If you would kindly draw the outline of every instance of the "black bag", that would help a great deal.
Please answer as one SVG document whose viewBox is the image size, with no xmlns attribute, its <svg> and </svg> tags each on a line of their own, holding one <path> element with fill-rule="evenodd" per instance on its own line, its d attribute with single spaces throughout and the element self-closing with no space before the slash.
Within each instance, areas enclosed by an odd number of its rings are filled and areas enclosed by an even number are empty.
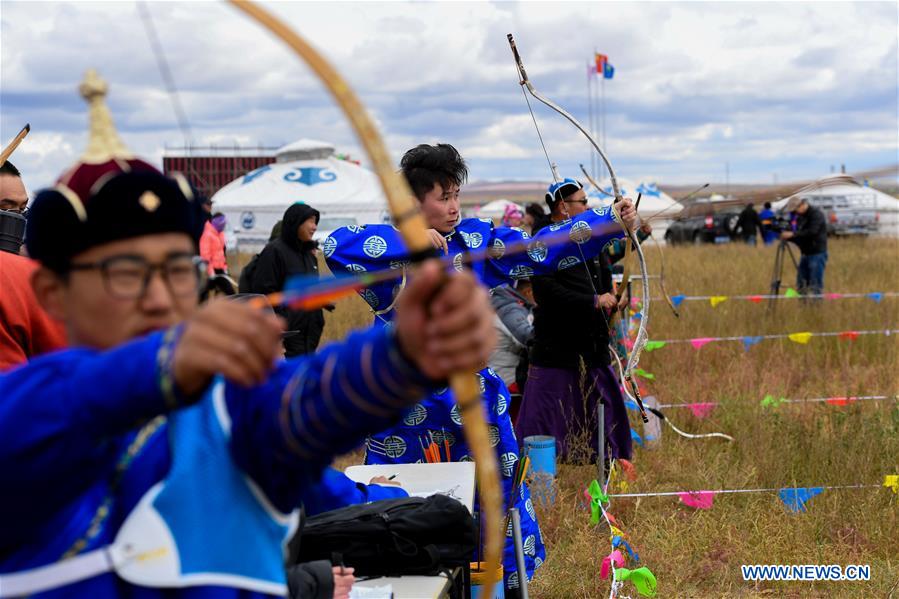
<svg viewBox="0 0 899 599">
<path fill-rule="evenodd" d="M 457 500 L 439 494 L 424 498 L 414 497 L 385 500 L 333 510 L 309 518 L 291 542 L 289 564 L 326 559 L 331 560 L 334 554 L 340 555 L 345 566 L 355 568 L 355 576 L 434 575 L 447 569 L 462 566 L 468 567 L 476 548 L 478 533 L 473 517 L 465 506 Z"/>
<path fill-rule="evenodd" d="M 246 294 L 255 293 L 254 288 L 254 280 L 255 273 L 258 263 L 260 253 L 256 253 L 252 258 L 248 264 L 242 269 L 239 279 L 238 287 L 241 294 Z"/>
</svg>

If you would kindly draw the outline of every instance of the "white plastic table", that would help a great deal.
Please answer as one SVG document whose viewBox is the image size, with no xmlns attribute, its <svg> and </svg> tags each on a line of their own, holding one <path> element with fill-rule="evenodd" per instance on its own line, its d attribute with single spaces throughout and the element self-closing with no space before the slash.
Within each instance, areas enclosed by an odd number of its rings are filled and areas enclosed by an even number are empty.
<svg viewBox="0 0 899 599">
<path fill-rule="evenodd" d="M 471 462 L 445 462 L 431 464 L 423 463 L 387 465 L 358 465 L 347 468 L 345 472 L 350 479 L 367 484 L 374 476 L 384 476 L 389 477 L 396 474 L 396 479 L 410 495 L 419 496 L 441 492 L 452 491 L 451 496 L 457 499 L 473 513 L 475 490 L 475 464 Z"/>
</svg>

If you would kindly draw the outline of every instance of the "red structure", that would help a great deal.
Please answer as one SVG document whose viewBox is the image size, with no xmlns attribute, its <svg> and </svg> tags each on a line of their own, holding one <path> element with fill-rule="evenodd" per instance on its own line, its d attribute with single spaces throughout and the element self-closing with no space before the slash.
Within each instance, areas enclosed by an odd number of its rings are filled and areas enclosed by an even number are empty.
<svg viewBox="0 0 899 599">
<path fill-rule="evenodd" d="M 163 173 L 179 172 L 185 175 L 188 179 L 205 197 L 210 198 L 220 189 L 233 180 L 261 167 L 275 162 L 275 148 L 240 148 L 190 147 L 178 154 L 168 150 L 163 158 Z"/>
</svg>

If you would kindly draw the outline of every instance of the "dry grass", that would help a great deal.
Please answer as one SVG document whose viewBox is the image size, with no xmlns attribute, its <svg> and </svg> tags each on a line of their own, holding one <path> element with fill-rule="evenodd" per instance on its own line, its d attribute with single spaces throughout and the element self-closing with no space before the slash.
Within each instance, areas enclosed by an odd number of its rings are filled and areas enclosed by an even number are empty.
<svg viewBox="0 0 899 599">
<path fill-rule="evenodd" d="M 813 338 L 807 346 L 779 340 L 762 341 L 746 354 L 739 343 L 714 343 L 695 351 L 690 345 L 669 346 L 644 355 L 640 365 L 657 376 L 650 389 L 664 403 L 712 401 L 721 402 L 709 418 L 697 421 L 687 409 L 668 412 L 679 427 L 696 432 L 724 431 L 733 435 L 737 442 L 683 439 L 666 430 L 660 448 L 636 450 L 637 480 L 629 485 L 632 492 L 881 483 L 885 474 L 899 472 L 899 405 L 895 401 L 863 402 L 845 407 L 803 404 L 764 411 L 758 403 L 766 393 L 795 398 L 846 395 L 890 395 L 899 393 L 897 337 L 869 336 L 850 342 L 832 338 Z M 614 500 L 610 508 L 642 560 L 657 576 L 661 597 L 874 597 L 899 596 L 899 499 L 886 489 L 831 490 L 811 500 L 807 514 L 791 514 L 774 494 L 718 495 L 711 511 L 695 511 L 671 497 Z M 830 301 L 807 307 L 794 300 L 780 301 L 773 312 L 750 302 L 726 302 L 714 310 L 705 302 L 684 303 L 678 320 L 661 301 L 652 304 L 650 337 L 661 339 L 799 332 L 899 328 L 899 298 L 885 298 L 879 305 L 865 298 Z M 539 510 L 549 558 L 531 585 L 532 598 L 588 598 L 608 596 L 609 583 L 599 579 L 599 563 L 610 547 L 607 528 L 591 526 L 580 493 L 595 475 L 594 467 L 560 466 L 558 501 Z M 669 293 L 710 294 L 752 294 L 769 292 L 775 249 L 735 246 L 666 248 L 666 276 Z M 895 239 L 832 240 L 825 282 L 827 292 L 895 291 L 899 286 L 899 243 Z M 741 581 L 740 564 L 871 564 L 870 582 L 807 583 L 803 582 L 751 583 Z M 326 338 L 334 339 L 371 321 L 360 299 L 351 297 L 327 315 Z M 658 252 L 646 249 L 651 272 L 658 272 Z M 787 266 L 784 283 L 791 285 L 796 274 Z M 341 466 L 359 461 L 359 454 L 342 459 Z M 630 585 L 624 592 L 637 596 Z"/>
</svg>

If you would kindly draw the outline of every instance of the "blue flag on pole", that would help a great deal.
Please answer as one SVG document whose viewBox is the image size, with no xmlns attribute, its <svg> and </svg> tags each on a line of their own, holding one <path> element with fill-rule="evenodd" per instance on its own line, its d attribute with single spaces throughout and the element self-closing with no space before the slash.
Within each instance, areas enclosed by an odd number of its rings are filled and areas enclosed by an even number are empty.
<svg viewBox="0 0 899 599">
<path fill-rule="evenodd" d="M 605 79 L 612 79 L 614 75 L 615 69 L 613 65 L 612 66 L 607 60 L 604 65 L 603 75 Z"/>
</svg>

